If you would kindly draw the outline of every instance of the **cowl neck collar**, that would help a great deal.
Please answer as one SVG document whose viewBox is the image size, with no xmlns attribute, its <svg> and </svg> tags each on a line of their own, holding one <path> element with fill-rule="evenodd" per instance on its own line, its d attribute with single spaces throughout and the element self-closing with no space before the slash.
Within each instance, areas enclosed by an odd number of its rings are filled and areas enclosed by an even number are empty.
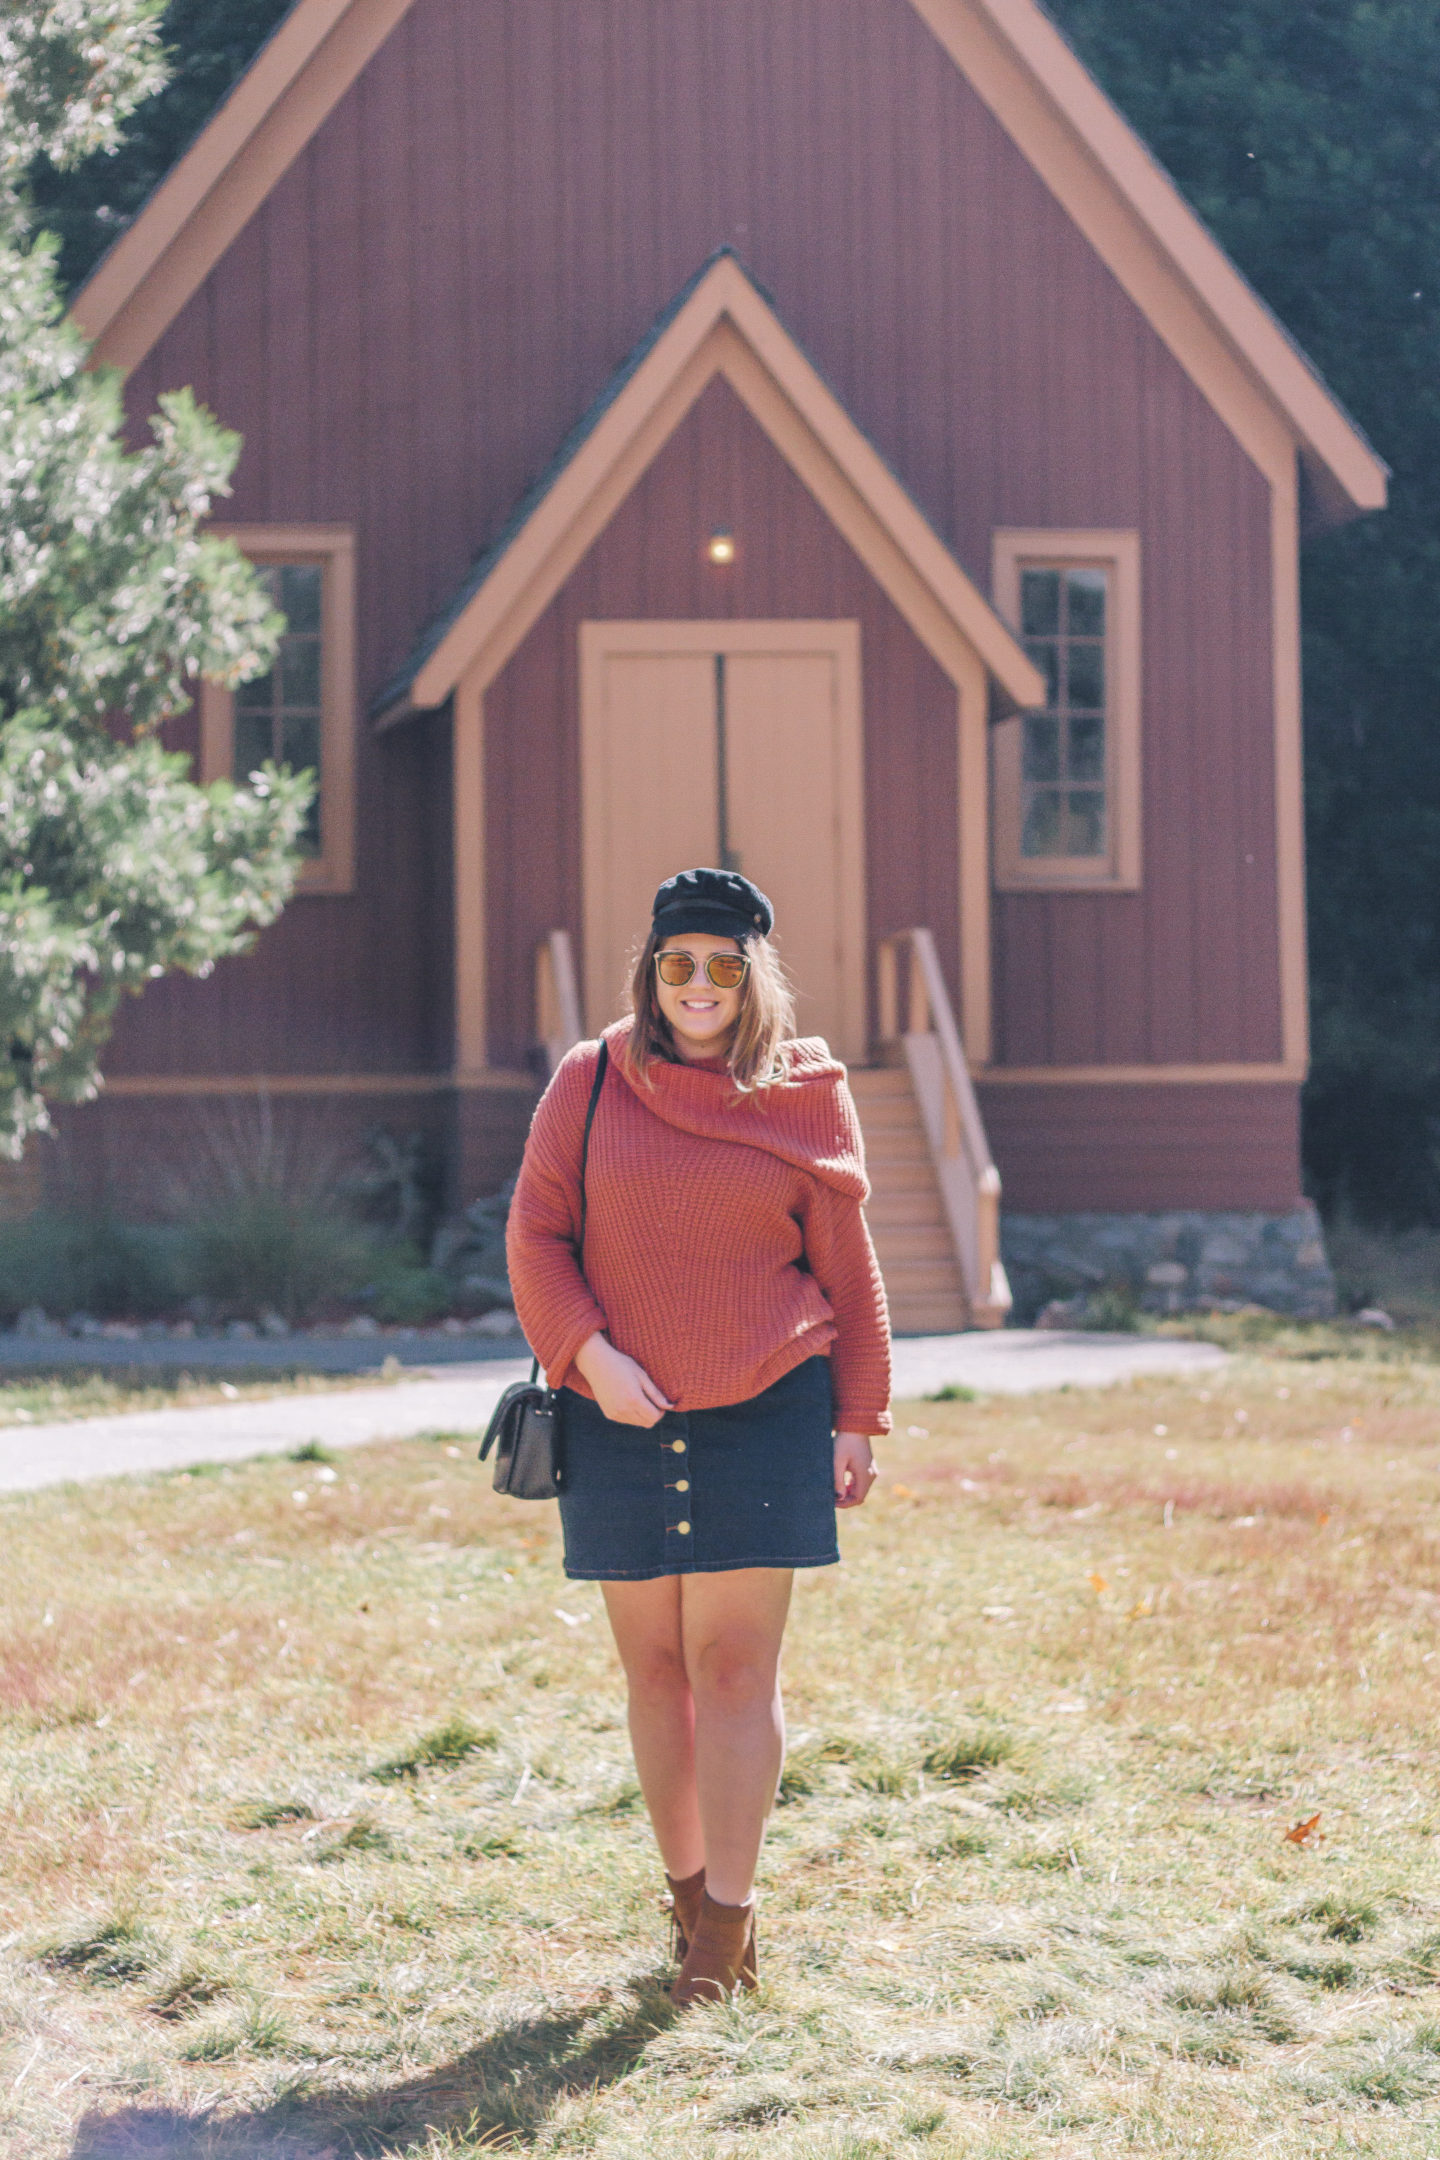
<svg viewBox="0 0 1440 2160">
<path fill-rule="evenodd" d="M 800 1038 L 783 1045 L 784 1079 L 747 1095 L 737 1092 L 720 1060 L 698 1065 L 652 1061 L 643 1076 L 632 1076 L 623 1054 L 633 1023 L 628 1017 L 605 1030 L 614 1072 L 647 1110 L 678 1130 L 700 1137 L 758 1147 L 851 1197 L 863 1200 L 868 1193 L 861 1133 L 842 1064 L 832 1057 L 821 1038 Z"/>
</svg>

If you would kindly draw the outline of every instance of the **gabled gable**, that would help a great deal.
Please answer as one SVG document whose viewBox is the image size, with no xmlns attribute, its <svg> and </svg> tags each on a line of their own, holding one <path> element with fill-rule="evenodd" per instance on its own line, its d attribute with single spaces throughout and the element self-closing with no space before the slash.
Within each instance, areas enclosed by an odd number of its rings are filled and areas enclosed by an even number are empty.
<svg viewBox="0 0 1440 2160">
<path fill-rule="evenodd" d="M 442 704 L 465 678 L 481 687 L 493 679 L 710 381 L 725 378 L 943 669 L 958 681 L 977 658 L 992 682 L 1000 711 L 1043 703 L 1041 674 L 820 377 L 731 252 L 725 251 L 704 268 L 602 394 L 559 456 L 373 705 L 381 724 Z"/>
<path fill-rule="evenodd" d="M 1302 455 L 1318 519 L 1331 523 L 1384 504 L 1387 470 L 1295 344 L 1224 254 L 1034 0 L 908 0 L 1158 333 L 1248 448 L 1266 431 L 1256 406 L 1281 424 Z M 206 128 L 82 288 L 73 310 L 102 362 L 129 371 L 150 350 L 371 58 L 403 20 L 414 0 L 300 0 Z"/>
</svg>

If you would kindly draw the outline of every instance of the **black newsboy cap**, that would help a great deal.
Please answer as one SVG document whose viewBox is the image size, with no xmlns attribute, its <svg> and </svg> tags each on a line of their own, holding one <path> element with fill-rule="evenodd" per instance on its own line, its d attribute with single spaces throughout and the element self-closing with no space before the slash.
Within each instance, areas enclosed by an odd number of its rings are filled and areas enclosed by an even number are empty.
<svg viewBox="0 0 1440 2160">
<path fill-rule="evenodd" d="M 775 914 L 769 898 L 739 872 L 697 867 L 667 879 L 656 892 L 652 911 L 653 929 L 667 936 L 695 932 L 729 937 L 740 942 L 770 933 Z"/>
</svg>

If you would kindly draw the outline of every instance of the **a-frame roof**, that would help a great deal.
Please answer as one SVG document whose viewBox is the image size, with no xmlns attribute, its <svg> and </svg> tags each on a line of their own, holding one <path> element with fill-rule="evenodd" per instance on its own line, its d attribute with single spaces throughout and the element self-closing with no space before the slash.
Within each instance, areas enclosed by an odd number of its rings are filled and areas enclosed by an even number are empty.
<svg viewBox="0 0 1440 2160">
<path fill-rule="evenodd" d="M 1225 362 L 1266 400 L 1292 433 L 1305 466 L 1317 515 L 1328 523 L 1384 505 L 1388 470 L 1294 342 L 1239 273 L 1035 0 L 908 0 L 1090 240 L 1134 302 L 1196 380 Z M 78 293 L 72 313 L 94 343 L 98 361 L 129 371 L 143 359 L 376 51 L 405 17 L 414 0 L 299 0 L 212 119 Z"/>
<path fill-rule="evenodd" d="M 1044 680 L 1005 624 L 960 567 L 907 492 L 843 408 L 731 251 L 725 249 L 698 273 L 618 373 L 416 646 L 371 707 L 381 724 L 441 704 L 467 675 L 488 683 L 494 677 L 710 381 L 723 376 L 941 666 L 959 681 L 977 658 L 996 689 L 1002 711 L 1044 703 Z"/>
</svg>

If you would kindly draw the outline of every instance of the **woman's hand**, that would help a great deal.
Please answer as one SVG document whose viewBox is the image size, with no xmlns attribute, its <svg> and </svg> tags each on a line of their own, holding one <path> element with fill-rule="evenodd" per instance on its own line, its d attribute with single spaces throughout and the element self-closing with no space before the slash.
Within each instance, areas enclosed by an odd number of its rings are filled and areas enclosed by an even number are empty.
<svg viewBox="0 0 1440 2160">
<path fill-rule="evenodd" d="M 834 1442 L 834 1485 L 837 1508 L 846 1509 L 863 1505 L 877 1475 L 869 1439 L 857 1433 L 837 1432 Z"/>
<path fill-rule="evenodd" d="M 672 1405 L 638 1363 L 614 1347 L 598 1330 L 583 1345 L 572 1360 L 588 1383 L 604 1416 L 614 1422 L 650 1429 Z"/>
</svg>

